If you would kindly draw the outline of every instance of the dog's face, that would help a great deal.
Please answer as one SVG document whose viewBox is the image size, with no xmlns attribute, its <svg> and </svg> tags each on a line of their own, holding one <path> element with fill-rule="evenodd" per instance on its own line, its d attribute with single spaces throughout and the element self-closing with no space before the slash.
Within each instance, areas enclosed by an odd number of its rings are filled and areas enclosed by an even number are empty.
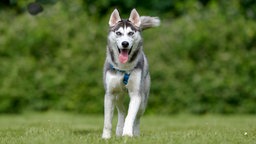
<svg viewBox="0 0 256 144">
<path fill-rule="evenodd" d="M 109 22 L 110 30 L 108 38 L 109 38 L 109 42 L 112 47 L 113 52 L 116 57 L 118 57 L 119 62 L 123 64 L 127 62 L 131 59 L 133 54 L 140 48 L 139 44 L 142 40 L 141 38 L 139 26 L 140 26 L 140 18 L 136 10 L 133 10 L 130 15 L 130 18 L 127 20 L 121 20 L 121 19 L 117 10 L 116 11 L 115 9 L 111 15 Z"/>
</svg>

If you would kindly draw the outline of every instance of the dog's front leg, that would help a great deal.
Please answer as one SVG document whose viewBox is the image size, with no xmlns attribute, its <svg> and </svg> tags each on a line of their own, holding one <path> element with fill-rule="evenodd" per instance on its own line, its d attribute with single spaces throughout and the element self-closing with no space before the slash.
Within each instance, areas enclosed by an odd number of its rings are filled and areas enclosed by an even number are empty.
<svg viewBox="0 0 256 144">
<path fill-rule="evenodd" d="M 124 98 L 122 95 L 120 98 L 119 96 L 116 102 L 118 114 L 118 120 L 116 128 L 116 135 L 118 136 L 122 136 L 123 130 L 125 119 L 126 114 L 125 110 L 126 112 L 124 105 L 123 100 L 124 102 Z"/>
<path fill-rule="evenodd" d="M 114 96 L 111 94 L 105 94 L 104 103 L 104 126 L 103 131 L 102 138 L 107 139 L 111 137 L 112 124 L 112 120 L 114 111 Z"/>
<path fill-rule="evenodd" d="M 123 132 L 123 136 L 128 136 L 132 137 L 133 135 L 134 122 L 136 118 L 141 102 L 141 96 L 137 93 L 130 93 L 130 101 L 129 105 L 128 114 L 125 120 Z"/>
</svg>

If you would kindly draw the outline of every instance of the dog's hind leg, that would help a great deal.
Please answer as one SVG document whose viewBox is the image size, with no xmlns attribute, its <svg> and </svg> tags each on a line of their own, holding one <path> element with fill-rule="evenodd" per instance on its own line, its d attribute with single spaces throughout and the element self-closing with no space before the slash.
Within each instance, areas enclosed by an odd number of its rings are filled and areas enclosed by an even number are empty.
<svg viewBox="0 0 256 144">
<path fill-rule="evenodd" d="M 140 117 L 138 118 L 136 118 L 134 122 L 134 129 L 133 127 L 134 131 L 133 129 L 134 136 L 139 136 L 140 134 Z"/>
<path fill-rule="evenodd" d="M 140 134 L 140 119 L 143 114 L 145 110 L 146 104 L 144 104 L 144 103 L 140 105 L 140 108 L 137 114 L 136 118 L 134 122 L 133 132 L 134 136 L 139 136 Z M 146 102 L 146 100 L 143 101 Z"/>
</svg>

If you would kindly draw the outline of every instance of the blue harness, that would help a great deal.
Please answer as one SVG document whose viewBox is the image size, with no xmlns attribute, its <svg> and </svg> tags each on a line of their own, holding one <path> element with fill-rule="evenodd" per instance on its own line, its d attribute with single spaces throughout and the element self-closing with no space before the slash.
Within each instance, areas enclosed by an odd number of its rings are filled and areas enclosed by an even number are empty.
<svg viewBox="0 0 256 144">
<path fill-rule="evenodd" d="M 124 73 L 123 82 L 126 86 L 128 83 L 128 79 L 129 81 L 130 74 L 123 70 L 120 70 L 113 67 L 114 66 L 110 64 L 111 69 L 119 72 Z"/>
</svg>

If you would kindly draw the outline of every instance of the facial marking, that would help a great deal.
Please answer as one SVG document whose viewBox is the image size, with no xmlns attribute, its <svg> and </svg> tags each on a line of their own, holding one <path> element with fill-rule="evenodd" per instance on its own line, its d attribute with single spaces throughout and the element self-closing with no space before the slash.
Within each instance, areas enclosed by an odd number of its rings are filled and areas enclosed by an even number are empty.
<svg viewBox="0 0 256 144">
<path fill-rule="evenodd" d="M 119 48 L 126 48 L 130 49 L 133 45 L 134 39 L 136 37 L 134 37 L 136 33 L 137 32 L 131 29 L 133 28 L 129 27 L 124 26 L 126 27 L 121 27 L 115 31 L 114 31 L 116 39 L 116 43 Z M 125 42 L 128 42 L 128 47 L 124 47 L 123 43 Z"/>
<path fill-rule="evenodd" d="M 110 27 L 110 36 L 109 34 L 110 41 L 114 47 L 112 53 L 113 56 L 115 55 L 115 57 L 111 57 L 110 57 L 112 60 L 113 61 L 119 62 L 124 64 L 127 62 L 133 62 L 136 58 L 139 52 L 141 39 L 140 33 L 140 29 L 139 29 L 132 24 L 129 20 L 124 20 L 124 19 L 120 21 L 115 25 L 116 26 Z"/>
</svg>

